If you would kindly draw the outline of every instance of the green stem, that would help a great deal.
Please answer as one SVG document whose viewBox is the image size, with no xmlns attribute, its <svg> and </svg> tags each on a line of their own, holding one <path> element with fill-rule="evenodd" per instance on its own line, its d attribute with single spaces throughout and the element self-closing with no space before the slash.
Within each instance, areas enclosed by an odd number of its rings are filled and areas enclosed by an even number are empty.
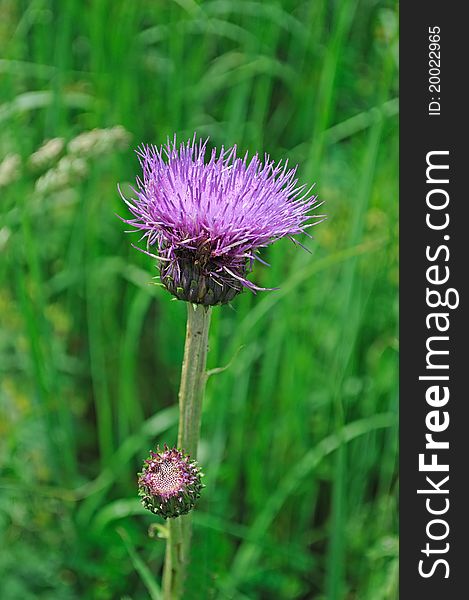
<svg viewBox="0 0 469 600">
<path fill-rule="evenodd" d="M 178 447 L 191 455 L 191 458 L 196 459 L 200 428 L 202 404 L 207 376 L 206 371 L 206 362 L 211 309 L 200 305 L 194 305 L 187 303 L 188 314 L 184 355 L 179 394 L 179 405 L 180 413 L 179 420 Z M 168 534 L 164 569 L 163 574 L 163 595 L 165 600 L 177 600 L 182 597 L 183 587 L 189 556 L 191 533 L 191 513 L 168 521 Z"/>
</svg>

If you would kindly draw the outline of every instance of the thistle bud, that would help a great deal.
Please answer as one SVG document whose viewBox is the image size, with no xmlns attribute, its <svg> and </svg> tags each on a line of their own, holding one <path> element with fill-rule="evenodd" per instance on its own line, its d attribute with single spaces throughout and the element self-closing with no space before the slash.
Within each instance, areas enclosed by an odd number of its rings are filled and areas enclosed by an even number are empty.
<svg viewBox="0 0 469 600">
<path fill-rule="evenodd" d="M 194 506 L 203 486 L 201 479 L 203 475 L 200 468 L 195 460 L 191 460 L 190 456 L 175 448 L 169 449 L 165 444 L 163 452 L 158 447 L 156 452 L 151 451 L 149 458 L 144 461 L 143 470 L 138 475 L 138 482 L 139 496 L 144 507 L 152 512 L 166 518 L 174 518 L 188 513 Z"/>
</svg>

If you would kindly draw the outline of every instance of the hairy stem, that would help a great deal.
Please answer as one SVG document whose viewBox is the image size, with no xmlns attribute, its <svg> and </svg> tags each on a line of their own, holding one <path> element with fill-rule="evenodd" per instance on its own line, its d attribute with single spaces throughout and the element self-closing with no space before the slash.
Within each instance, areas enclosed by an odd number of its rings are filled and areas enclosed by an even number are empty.
<svg viewBox="0 0 469 600">
<path fill-rule="evenodd" d="M 187 303 L 188 314 L 184 355 L 179 394 L 179 407 L 180 411 L 179 420 L 178 447 L 190 454 L 192 458 L 196 459 L 200 428 L 201 412 L 206 380 L 206 362 L 211 309 L 200 305 L 194 305 Z M 191 534 L 191 513 L 177 518 L 168 520 L 168 535 L 163 576 L 163 592 L 164 600 L 177 600 L 182 597 L 184 581 L 189 557 Z"/>
</svg>

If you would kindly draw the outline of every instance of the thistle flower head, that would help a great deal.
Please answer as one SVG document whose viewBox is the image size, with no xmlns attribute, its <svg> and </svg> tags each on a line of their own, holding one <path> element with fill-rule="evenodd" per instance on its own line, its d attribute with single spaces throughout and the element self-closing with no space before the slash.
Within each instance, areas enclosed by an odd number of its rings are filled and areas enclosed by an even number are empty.
<svg viewBox="0 0 469 600">
<path fill-rule="evenodd" d="M 197 462 L 193 460 L 187 455 L 175 448 L 169 449 L 165 444 L 163 452 L 158 447 L 156 452 L 151 451 L 149 458 L 145 460 L 142 472 L 138 474 L 138 483 L 139 493 L 143 506 L 152 512 L 166 518 L 178 517 L 190 511 L 194 506 L 196 501 L 200 496 L 201 489 L 204 487 L 201 481 L 202 474 Z"/>
<path fill-rule="evenodd" d="M 311 215 L 310 211 L 317 203 L 317 197 L 305 186 L 298 186 L 296 168 L 288 169 L 288 162 L 275 164 L 267 155 L 262 163 L 257 154 L 249 159 L 247 153 L 242 159 L 236 156 L 237 147 L 212 151 L 206 162 L 207 141 L 198 141 L 195 137 L 178 147 L 175 139 L 164 147 L 142 146 L 137 151 L 144 178 L 137 178 L 134 198 L 130 200 L 123 198 L 134 217 L 125 221 L 141 232 L 147 243 L 146 253 L 157 258 L 162 282 L 170 292 L 180 299 L 204 305 L 222 304 L 228 302 L 245 287 L 254 291 L 261 289 L 247 279 L 260 249 L 281 238 L 303 233 L 309 227 L 320 221 L 322 215 Z"/>
</svg>

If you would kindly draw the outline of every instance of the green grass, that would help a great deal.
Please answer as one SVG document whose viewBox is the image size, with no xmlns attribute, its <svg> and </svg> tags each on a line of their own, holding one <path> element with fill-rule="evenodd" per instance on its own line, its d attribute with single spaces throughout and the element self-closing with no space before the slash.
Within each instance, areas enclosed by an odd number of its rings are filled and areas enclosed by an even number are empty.
<svg viewBox="0 0 469 600">
<path fill-rule="evenodd" d="M 204 409 L 200 455 L 208 484 L 194 517 L 194 549 L 186 598 L 358 600 L 393 600 L 397 597 L 396 434 L 397 394 L 397 5 L 383 1 L 196 1 L 0 0 L 0 159 L 17 154 L 23 162 L 15 178 L 0 180 L 0 460 L 0 589 L 2 600 L 158 598 L 164 543 L 136 499 L 135 475 L 149 448 L 157 442 L 175 443 L 177 426 L 176 401 L 185 327 L 185 307 L 151 282 L 156 272 L 152 260 L 130 248 L 131 237 L 114 214 L 126 214 L 115 187 L 119 181 L 125 190 L 139 170 L 132 148 L 142 142 L 162 143 L 169 136 L 209 135 L 213 145 L 238 143 L 240 149 L 298 162 L 300 180 L 316 183 L 328 220 L 315 229 L 310 254 L 283 240 L 263 253 L 271 267 L 255 266 L 254 281 L 280 291 L 240 295 L 231 306 L 214 309 L 208 368 L 229 367 L 210 376 Z M 35 183 L 48 169 L 33 171 L 27 159 L 47 138 L 63 137 L 67 142 L 85 130 L 121 125 L 133 135 L 130 144 L 86 158 L 87 175 L 74 175 L 61 189 L 38 192 Z"/>
</svg>

